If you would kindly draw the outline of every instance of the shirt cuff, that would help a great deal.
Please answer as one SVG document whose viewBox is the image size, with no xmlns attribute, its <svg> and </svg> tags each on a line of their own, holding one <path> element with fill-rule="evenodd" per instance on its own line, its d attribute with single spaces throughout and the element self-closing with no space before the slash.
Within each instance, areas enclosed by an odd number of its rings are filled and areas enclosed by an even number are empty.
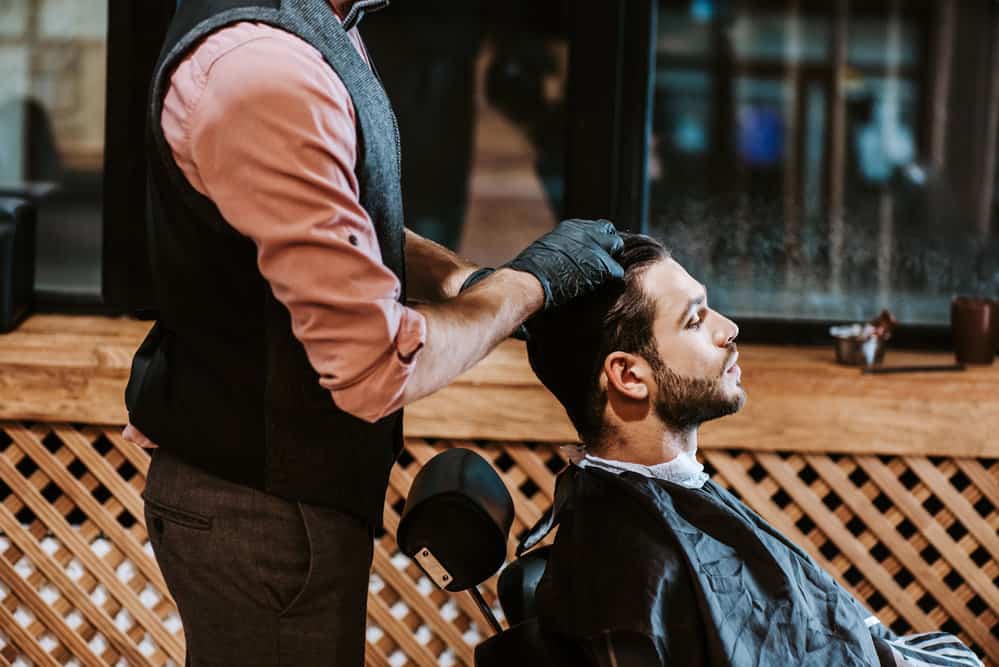
<svg viewBox="0 0 999 667">
<path fill-rule="evenodd" d="M 157 448 L 157 445 L 138 429 L 129 422 L 123 430 L 121 435 L 125 440 L 144 448 L 148 449 Z"/>
<path fill-rule="evenodd" d="M 414 309 L 403 307 L 396 337 L 387 354 L 360 380 L 340 389 L 331 389 L 331 395 L 339 408 L 370 423 L 374 423 L 402 407 L 405 386 L 414 369 L 416 360 L 426 341 L 426 321 L 424 316 Z"/>
<path fill-rule="evenodd" d="M 396 352 L 401 362 L 410 364 L 417 353 L 424 347 L 426 340 L 426 319 L 422 314 L 412 308 L 404 307 L 400 320 L 400 324 L 395 343 Z"/>
</svg>

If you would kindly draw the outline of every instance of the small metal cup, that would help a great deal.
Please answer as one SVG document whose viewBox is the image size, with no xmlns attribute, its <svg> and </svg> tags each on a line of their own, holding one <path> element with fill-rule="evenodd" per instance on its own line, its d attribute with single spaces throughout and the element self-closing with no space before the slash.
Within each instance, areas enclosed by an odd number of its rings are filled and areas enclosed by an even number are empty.
<svg viewBox="0 0 999 667">
<path fill-rule="evenodd" d="M 859 338 L 835 338 L 836 359 L 839 364 L 858 366 L 869 366 L 880 365 L 883 361 L 885 353 L 885 341 L 875 336 L 865 339 Z"/>
<path fill-rule="evenodd" d="M 876 335 L 862 335 L 863 325 L 831 327 L 830 332 L 835 341 L 836 362 L 841 364 L 855 366 L 875 366 L 883 363 L 886 347 L 884 339 Z"/>
</svg>

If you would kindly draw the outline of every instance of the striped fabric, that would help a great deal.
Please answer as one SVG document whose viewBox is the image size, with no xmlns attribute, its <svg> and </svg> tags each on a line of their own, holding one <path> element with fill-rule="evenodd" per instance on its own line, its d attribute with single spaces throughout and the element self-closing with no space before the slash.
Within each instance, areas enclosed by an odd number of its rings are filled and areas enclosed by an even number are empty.
<svg viewBox="0 0 999 667">
<path fill-rule="evenodd" d="M 982 661 L 954 635 L 943 632 L 929 632 L 893 638 L 874 637 L 882 663 L 882 667 L 982 667 Z"/>
</svg>

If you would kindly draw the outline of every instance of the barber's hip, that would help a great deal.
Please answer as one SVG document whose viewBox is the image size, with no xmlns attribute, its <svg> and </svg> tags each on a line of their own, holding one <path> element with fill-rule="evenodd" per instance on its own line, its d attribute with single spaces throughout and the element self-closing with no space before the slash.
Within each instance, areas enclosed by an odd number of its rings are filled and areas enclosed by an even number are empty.
<svg viewBox="0 0 999 667">
<path fill-rule="evenodd" d="M 282 498 L 217 477 L 183 461 L 162 448 L 153 452 L 144 494 L 147 529 L 158 562 L 175 597 L 183 592 L 178 590 L 196 581 L 198 586 L 213 588 L 221 600 L 240 601 L 287 615 L 308 604 L 310 591 L 325 585 L 336 585 L 332 560 L 342 560 L 343 570 L 366 580 L 372 549 L 371 530 L 363 520 L 343 512 Z M 185 580 L 179 581 L 170 571 L 184 572 Z"/>
</svg>

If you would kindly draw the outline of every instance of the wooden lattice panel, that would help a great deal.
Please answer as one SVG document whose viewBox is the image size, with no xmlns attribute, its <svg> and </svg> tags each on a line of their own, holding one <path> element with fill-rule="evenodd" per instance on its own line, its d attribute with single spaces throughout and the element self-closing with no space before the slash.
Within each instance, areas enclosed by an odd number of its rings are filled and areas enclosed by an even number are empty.
<svg viewBox="0 0 999 667">
<path fill-rule="evenodd" d="M 141 492 L 148 460 L 146 453 L 119 438 L 119 428 L 0 422 L 0 665 L 22 656 L 37 664 L 154 664 L 183 664 L 183 640 L 179 620 L 151 554 L 142 520 Z M 993 664 L 999 664 L 999 460 L 773 453 L 709 450 L 703 456 L 714 477 L 808 551 L 888 625 L 899 632 L 943 629 L 955 633 Z M 494 465 L 512 493 L 517 511 L 507 555 L 511 556 L 518 537 L 550 506 L 554 475 L 565 463 L 555 444 L 410 440 L 391 477 L 385 510 L 385 531 L 377 535 L 368 604 L 367 662 L 371 665 L 472 665 L 473 646 L 489 631 L 480 611 L 467 594 L 451 596 L 436 589 L 414 564 L 399 553 L 393 538 L 406 493 L 421 464 L 449 445 L 474 448 Z M 497 611 L 494 577 L 482 587 L 487 600 Z"/>
<path fill-rule="evenodd" d="M 0 625 L 6 635 L 1 653 L 7 660 L 23 654 L 39 665 L 65 664 L 72 657 L 82 664 L 163 664 L 170 660 L 183 665 L 183 641 L 178 617 L 150 550 L 142 518 L 142 491 L 149 456 L 117 438 L 116 429 L 80 428 L 58 425 L 5 423 L 0 431 L 0 531 L 2 535 Z"/>
</svg>

